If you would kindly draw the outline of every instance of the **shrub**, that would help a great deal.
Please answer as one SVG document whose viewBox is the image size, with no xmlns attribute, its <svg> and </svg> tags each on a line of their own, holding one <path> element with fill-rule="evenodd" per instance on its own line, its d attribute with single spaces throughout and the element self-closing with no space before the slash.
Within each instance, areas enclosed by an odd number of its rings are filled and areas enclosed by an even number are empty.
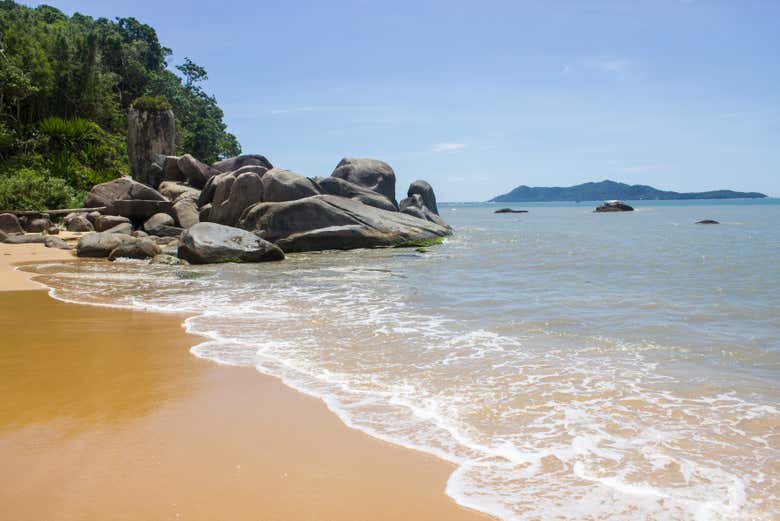
<svg viewBox="0 0 780 521">
<path fill-rule="evenodd" d="M 23 168 L 13 174 L 0 176 L 0 210 L 39 210 L 78 207 L 82 205 L 85 193 L 76 191 L 64 179 L 48 176 L 47 172 Z"/>
<path fill-rule="evenodd" d="M 163 96 L 142 96 L 135 99 L 132 104 L 133 107 L 139 110 L 148 111 L 164 111 L 171 110 L 172 106 L 168 100 Z"/>
</svg>

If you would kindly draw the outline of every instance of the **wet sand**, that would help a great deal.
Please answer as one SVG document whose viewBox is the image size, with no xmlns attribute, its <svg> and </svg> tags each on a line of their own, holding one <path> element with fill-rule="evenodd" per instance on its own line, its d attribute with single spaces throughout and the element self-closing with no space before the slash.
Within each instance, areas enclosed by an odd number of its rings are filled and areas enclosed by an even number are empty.
<svg viewBox="0 0 780 521">
<path fill-rule="evenodd" d="M 452 466 L 431 456 L 385 443 L 344 426 L 320 401 L 301 394 L 249 368 L 225 367 L 195 358 L 187 350 L 199 339 L 182 331 L 182 317 L 61 303 L 42 291 L 0 291 L 0 463 L 0 502 L 3 518 L 16 521 L 67 520 L 430 520 L 484 520 L 488 517 L 460 507 L 443 493 Z M 35 286 L 21 274 L 9 275 L 9 259 L 30 260 L 2 254 L 32 247 L 38 260 L 70 257 L 69 253 L 45 249 L 40 245 L 0 245 L 0 288 Z"/>
</svg>

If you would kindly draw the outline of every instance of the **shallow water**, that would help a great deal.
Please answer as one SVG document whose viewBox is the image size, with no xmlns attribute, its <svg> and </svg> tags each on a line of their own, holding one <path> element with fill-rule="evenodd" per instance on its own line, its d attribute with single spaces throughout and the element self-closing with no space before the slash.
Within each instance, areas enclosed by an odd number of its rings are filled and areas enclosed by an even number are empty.
<svg viewBox="0 0 780 521">
<path fill-rule="evenodd" d="M 433 453 L 458 464 L 446 491 L 461 503 L 508 519 L 675 519 L 777 519 L 780 515 L 780 231 L 780 200 L 754 201 L 639 203 L 634 213 L 594 214 L 591 204 L 520 204 L 531 213 L 494 215 L 492 205 L 442 205 L 442 216 L 456 228 L 454 237 L 422 254 L 411 250 L 372 250 L 291 255 L 284 263 L 195 267 L 150 266 L 139 262 L 52 264 L 36 267 L 59 299 L 192 313 L 186 327 L 211 339 L 191 349 L 195 355 L 226 364 L 253 365 L 298 389 L 321 397 L 346 423 L 381 438 Z M 718 219 L 721 225 L 693 225 L 704 217 Z"/>
</svg>

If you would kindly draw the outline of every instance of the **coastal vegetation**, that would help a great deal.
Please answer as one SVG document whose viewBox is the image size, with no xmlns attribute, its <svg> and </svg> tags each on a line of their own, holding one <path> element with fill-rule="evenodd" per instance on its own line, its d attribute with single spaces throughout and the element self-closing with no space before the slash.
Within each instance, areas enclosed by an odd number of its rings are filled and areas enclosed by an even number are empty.
<svg viewBox="0 0 780 521">
<path fill-rule="evenodd" d="M 167 66 L 173 52 L 159 42 L 155 29 L 133 18 L 97 19 L 77 13 L 70 17 L 51 6 L 26 7 L 9 0 L 0 0 L 0 209 L 40 209 L 75 205 L 92 186 L 130 173 L 125 142 L 128 109 L 132 106 L 145 110 L 173 110 L 176 117 L 176 153 L 188 152 L 208 163 L 241 153 L 239 143 L 226 129 L 222 112 L 213 96 L 205 92 L 200 84 L 208 77 L 205 69 L 187 58 L 172 71 Z"/>
</svg>

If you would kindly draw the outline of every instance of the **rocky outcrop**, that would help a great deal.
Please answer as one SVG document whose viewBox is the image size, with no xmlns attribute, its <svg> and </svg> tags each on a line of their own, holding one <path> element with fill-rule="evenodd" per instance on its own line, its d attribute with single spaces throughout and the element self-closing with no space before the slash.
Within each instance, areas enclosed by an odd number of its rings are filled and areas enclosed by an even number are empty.
<svg viewBox="0 0 780 521">
<path fill-rule="evenodd" d="M 367 205 L 390 211 L 396 211 L 397 209 L 389 199 L 382 195 L 370 189 L 355 184 L 338 177 L 328 177 L 324 178 L 314 178 L 314 182 L 318 185 L 322 193 L 332 195 L 353 199 Z"/>
<path fill-rule="evenodd" d="M 88 195 L 85 201 L 85 207 L 90 208 L 107 207 L 102 213 L 107 214 L 117 214 L 114 205 L 116 201 L 125 200 L 141 200 L 166 201 L 165 197 L 157 191 L 150 187 L 126 177 L 123 177 L 112 181 L 95 185 Z"/>
<path fill-rule="evenodd" d="M 263 184 L 261 176 L 253 172 L 247 172 L 235 177 L 231 177 L 232 181 L 223 181 L 216 191 L 208 217 L 208 221 L 231 226 L 235 226 L 246 208 L 263 200 Z"/>
<path fill-rule="evenodd" d="M 214 223 L 199 223 L 186 231 L 182 237 L 177 256 L 194 264 L 202 264 L 226 262 L 258 262 L 280 260 L 284 259 L 284 253 L 276 246 L 247 231 Z"/>
<path fill-rule="evenodd" d="M 128 154 L 133 179 L 153 187 L 157 186 L 162 179 L 163 170 L 159 165 L 155 165 L 155 161 L 159 155 L 170 155 L 174 153 L 175 139 L 175 121 L 173 112 L 169 110 L 163 111 L 149 111 L 131 108 L 128 114 L 127 143 Z"/>
<path fill-rule="evenodd" d="M 8 235 L 15 234 L 20 234 L 25 233 L 18 218 L 14 214 L 8 213 L 0 214 L 0 231 L 1 231 Z"/>
<path fill-rule="evenodd" d="M 300 199 L 322 193 L 315 182 L 308 178 L 287 170 L 275 168 L 265 173 L 262 177 L 263 202 L 282 202 Z"/>
<path fill-rule="evenodd" d="M 429 183 L 423 180 L 416 180 L 410 184 L 410 186 L 407 192 L 407 197 L 411 197 L 416 194 L 421 196 L 424 206 L 434 214 L 439 215 L 435 194 L 433 189 Z"/>
<path fill-rule="evenodd" d="M 343 158 L 338 164 L 331 175 L 333 177 L 340 178 L 380 194 L 386 198 L 396 207 L 398 206 L 395 197 L 395 189 L 396 179 L 394 171 L 388 164 L 378 160 L 365 158 Z"/>
<path fill-rule="evenodd" d="M 209 178 L 219 173 L 219 171 L 199 161 L 189 154 L 186 154 L 177 160 L 178 167 L 191 186 L 201 190 L 205 185 Z"/>
<path fill-rule="evenodd" d="M 606 201 L 595 209 L 595 212 L 619 212 L 634 211 L 634 208 L 622 201 L 618 200 L 609 200 L 611 201 Z"/>
<path fill-rule="evenodd" d="M 273 166 L 263 155 L 241 155 L 236 157 L 230 158 L 216 162 L 211 166 L 215 169 L 221 172 L 233 172 L 247 166 L 259 166 L 266 170 L 271 170 Z"/>
<path fill-rule="evenodd" d="M 239 226 L 244 229 L 253 231 L 263 238 L 275 243 L 286 252 L 294 252 L 333 249 L 346 249 L 424 244 L 441 239 L 451 233 L 449 229 L 429 221 L 396 212 L 391 212 L 366 205 L 350 199 L 328 195 L 319 195 L 293 201 L 274 203 L 259 203 L 249 208 L 241 219 Z"/>
</svg>

